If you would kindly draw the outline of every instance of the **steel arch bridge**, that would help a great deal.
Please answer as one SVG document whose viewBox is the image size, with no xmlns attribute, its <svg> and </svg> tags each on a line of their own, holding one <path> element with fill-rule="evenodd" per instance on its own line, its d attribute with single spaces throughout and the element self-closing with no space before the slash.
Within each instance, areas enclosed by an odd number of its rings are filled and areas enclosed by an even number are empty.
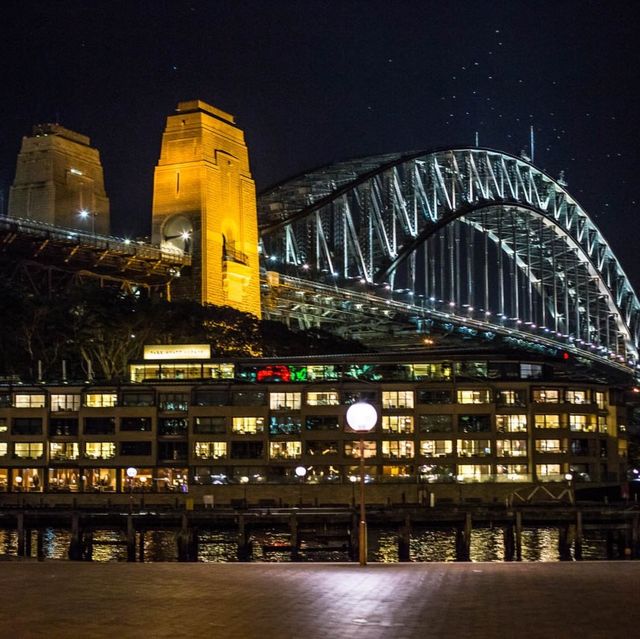
<svg viewBox="0 0 640 639">
<path fill-rule="evenodd" d="M 524 159 L 491 149 L 477 148 L 454 148 L 370 157 L 334 164 L 301 175 L 264 192 L 259 198 L 262 262 L 267 272 L 277 272 L 279 288 L 288 284 L 291 304 L 297 299 L 309 323 L 337 322 L 356 323 L 358 315 L 393 317 L 403 312 L 423 321 L 431 317 L 444 318 L 455 324 L 553 345 L 627 368 L 637 366 L 640 331 L 640 303 L 623 269 L 597 226 L 569 193 L 561 180 L 554 180 Z M 287 297 L 269 287 L 271 296 Z"/>
</svg>

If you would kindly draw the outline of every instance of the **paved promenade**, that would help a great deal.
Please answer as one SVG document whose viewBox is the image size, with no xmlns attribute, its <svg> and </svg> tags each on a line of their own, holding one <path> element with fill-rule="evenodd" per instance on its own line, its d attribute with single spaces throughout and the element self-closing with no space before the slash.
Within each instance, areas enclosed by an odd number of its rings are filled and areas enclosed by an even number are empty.
<svg viewBox="0 0 640 639">
<path fill-rule="evenodd" d="M 3 562 L 0 566 L 0 637 L 13 639 L 79 637 L 90 639 L 117 638 L 308 639 L 500 638 L 607 639 L 635 637 L 640 629 L 640 562 L 405 564 L 360 566 L 343 564 L 113 564 L 52 562 Z"/>
</svg>

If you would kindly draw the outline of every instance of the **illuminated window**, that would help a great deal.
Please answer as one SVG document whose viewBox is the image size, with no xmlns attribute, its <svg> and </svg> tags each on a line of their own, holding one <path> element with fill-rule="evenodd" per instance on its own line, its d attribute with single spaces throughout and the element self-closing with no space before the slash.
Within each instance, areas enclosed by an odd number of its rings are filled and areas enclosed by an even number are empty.
<svg viewBox="0 0 640 639">
<path fill-rule="evenodd" d="M 85 456 L 90 459 L 110 459 L 115 457 L 115 442 L 85 442 Z"/>
<path fill-rule="evenodd" d="M 584 404 L 589 403 L 588 396 L 588 392 L 585 390 L 580 390 L 570 389 L 566 391 L 566 402 L 574 404 Z"/>
<path fill-rule="evenodd" d="M 512 415 L 496 415 L 496 427 L 497 431 L 502 433 L 527 432 L 527 414 L 514 414 Z"/>
<path fill-rule="evenodd" d="M 487 481 L 491 479 L 491 466 L 487 464 L 460 464 L 457 468 L 457 477 L 458 481 Z"/>
<path fill-rule="evenodd" d="M 602 434 L 608 434 L 609 428 L 608 430 L 607 417 L 603 416 L 598 416 L 597 418 L 598 428 L 598 432 Z"/>
<path fill-rule="evenodd" d="M 55 492 L 77 492 L 79 489 L 79 469 L 59 468 L 50 468 L 48 471 L 48 490 Z"/>
<path fill-rule="evenodd" d="M 302 451 L 302 445 L 300 441 L 278 441 L 276 442 L 270 442 L 269 454 L 271 459 L 297 459 L 301 457 Z"/>
<path fill-rule="evenodd" d="M 457 402 L 460 404 L 479 404 L 490 403 L 491 399 L 491 395 L 489 389 L 479 389 L 475 390 L 457 390 Z"/>
<path fill-rule="evenodd" d="M 212 460 L 223 459 L 227 457 L 227 442 L 195 442 L 195 446 L 194 457 L 201 459 L 210 459 Z"/>
<path fill-rule="evenodd" d="M 541 439 L 536 441 L 536 451 L 540 453 L 561 453 L 565 452 L 561 446 L 561 440 L 557 439 Z"/>
<path fill-rule="evenodd" d="M 413 364 L 412 366 L 414 378 L 416 380 L 434 380 L 443 381 L 450 380 L 452 376 L 452 368 L 451 364 L 445 363 L 427 363 L 423 364 Z"/>
<path fill-rule="evenodd" d="M 628 443 L 626 440 L 620 439 L 618 441 L 618 455 L 623 458 L 626 458 L 628 454 Z"/>
<path fill-rule="evenodd" d="M 496 468 L 496 481 L 530 481 L 527 464 L 498 464 Z"/>
<path fill-rule="evenodd" d="M 412 467 L 407 465 L 384 465 L 382 468 L 382 478 L 407 478 L 412 476 Z"/>
<path fill-rule="evenodd" d="M 543 374 L 543 369 L 541 364 L 537 364 L 520 363 L 520 377 L 523 379 L 538 379 L 542 378 Z"/>
<path fill-rule="evenodd" d="M 312 406 L 333 405 L 339 405 L 339 395 L 337 391 L 330 391 L 326 392 L 307 392 L 307 404 Z"/>
<path fill-rule="evenodd" d="M 596 428 L 594 417 L 593 415 L 585 415 L 569 414 L 569 426 L 571 431 L 582 432 L 595 432 Z"/>
<path fill-rule="evenodd" d="M 309 469 L 306 478 L 307 483 L 331 483 L 340 482 L 342 467 L 330 466 L 317 466 L 315 465 Z"/>
<path fill-rule="evenodd" d="M 561 468 L 560 464 L 536 464 L 536 474 L 539 480 L 546 481 L 557 481 L 563 479 L 563 477 L 561 474 Z"/>
<path fill-rule="evenodd" d="M 457 450 L 458 456 L 487 456 L 491 454 L 491 445 L 490 440 L 486 439 L 470 440 L 463 440 L 459 439 L 457 442 Z"/>
<path fill-rule="evenodd" d="M 156 475 L 155 483 L 157 486 L 158 492 L 181 492 L 185 491 L 188 480 L 188 468 L 158 468 L 154 470 Z"/>
<path fill-rule="evenodd" d="M 41 469 L 33 468 L 20 468 L 13 471 L 13 477 L 12 490 L 19 492 L 42 492 L 43 488 L 43 473 Z"/>
<path fill-rule="evenodd" d="M 606 396 L 604 392 L 597 391 L 595 392 L 594 393 L 594 400 L 597 405 L 598 409 L 603 410 L 606 408 Z"/>
<path fill-rule="evenodd" d="M 504 457 L 527 456 L 527 440 L 521 439 L 500 439 L 496 441 L 496 454 L 500 457 Z"/>
<path fill-rule="evenodd" d="M 44 455 L 44 444 L 41 442 L 16 442 L 14 445 L 14 458 L 19 459 L 41 459 Z"/>
<path fill-rule="evenodd" d="M 557 429 L 561 427 L 560 415 L 556 414 L 536 414 L 534 417 L 535 429 Z"/>
<path fill-rule="evenodd" d="M 307 366 L 307 377 L 309 381 L 317 381 L 322 380 L 329 381 L 338 380 L 340 376 L 337 367 L 332 365 L 322 366 L 324 365 L 313 365 L 311 366 Z"/>
<path fill-rule="evenodd" d="M 497 404 L 504 406 L 523 406 L 526 404 L 524 392 L 521 390 L 497 390 Z"/>
<path fill-rule="evenodd" d="M 3 417 L 0 417 L 0 433 L 6 433 L 8 429 L 8 422 L 7 418 Z"/>
<path fill-rule="evenodd" d="M 79 410 L 81 403 L 81 396 L 78 394 L 53 394 L 50 399 L 51 411 L 54 412 L 58 411 L 75 412 Z"/>
<path fill-rule="evenodd" d="M 8 443 L 6 442 L 0 442 L 0 457 L 6 457 L 8 454 Z"/>
<path fill-rule="evenodd" d="M 301 392 L 277 392 L 275 393 L 270 393 L 269 397 L 270 407 L 271 410 L 282 410 L 286 409 L 291 410 L 299 410 L 301 406 Z"/>
<path fill-rule="evenodd" d="M 420 455 L 427 457 L 442 457 L 451 455 L 453 451 L 453 440 L 422 440 L 420 443 Z"/>
<path fill-rule="evenodd" d="M 43 394 L 38 394 L 27 393 L 23 394 L 15 394 L 14 399 L 14 406 L 17 408 L 42 408 L 46 406 L 46 396 Z"/>
<path fill-rule="evenodd" d="M 413 391 L 382 391 L 382 407 L 386 409 L 407 408 L 414 408 L 414 395 Z"/>
<path fill-rule="evenodd" d="M 104 408 L 115 407 L 117 404 L 117 394 L 114 392 L 109 392 L 105 393 L 87 393 L 85 396 L 85 406 L 91 408 Z"/>
<path fill-rule="evenodd" d="M 532 401 L 536 403 L 560 403 L 560 391 L 557 389 L 533 389 L 532 394 Z"/>
<path fill-rule="evenodd" d="M 233 417 L 232 431 L 236 434 L 258 434 L 264 432 L 264 417 Z"/>
<path fill-rule="evenodd" d="M 79 444 L 74 442 L 72 443 L 49 443 L 49 453 L 51 461 L 59 461 L 74 460 L 79 457 Z"/>
<path fill-rule="evenodd" d="M 388 415 L 382 415 L 382 431 L 384 432 L 408 434 L 413 432 L 413 416 Z"/>
<path fill-rule="evenodd" d="M 421 481 L 430 483 L 443 481 L 450 482 L 455 480 L 455 466 L 448 464 L 435 464 L 431 463 L 418 466 L 418 475 Z"/>
<path fill-rule="evenodd" d="M 137 473 L 133 478 L 128 476 L 124 468 L 120 470 L 121 487 L 123 491 L 137 491 L 144 492 L 153 488 L 153 474 L 151 468 L 144 468 L 136 467 Z"/>
<path fill-rule="evenodd" d="M 351 442 L 345 442 L 344 447 L 344 453 L 346 457 L 359 458 L 360 454 L 359 448 L 360 446 L 360 441 L 353 441 Z M 364 458 L 371 458 L 376 456 L 376 441 L 364 441 Z"/>
<path fill-rule="evenodd" d="M 390 441 L 386 440 L 381 442 L 381 453 L 383 457 L 394 459 L 412 458 L 414 455 L 414 442 L 408 440 Z"/>
<path fill-rule="evenodd" d="M 114 492 L 116 489 L 116 469 L 108 468 L 85 468 L 83 470 L 85 491 L 92 492 Z"/>
<path fill-rule="evenodd" d="M 378 468 L 372 465 L 368 465 L 364 464 L 364 470 L 365 484 L 370 483 L 376 481 L 378 472 Z M 353 466 L 347 466 L 345 470 L 346 475 L 351 482 L 355 482 L 359 481 L 360 475 L 360 465 L 355 465 Z"/>
<path fill-rule="evenodd" d="M 284 435 L 296 435 L 302 433 L 301 418 L 290 415 L 276 414 L 278 415 L 271 415 L 269 421 L 269 432 L 271 436 Z"/>
<path fill-rule="evenodd" d="M 235 368 L 233 364 L 210 364 L 208 363 L 203 366 L 204 377 L 212 379 L 233 379 L 235 375 Z"/>
</svg>

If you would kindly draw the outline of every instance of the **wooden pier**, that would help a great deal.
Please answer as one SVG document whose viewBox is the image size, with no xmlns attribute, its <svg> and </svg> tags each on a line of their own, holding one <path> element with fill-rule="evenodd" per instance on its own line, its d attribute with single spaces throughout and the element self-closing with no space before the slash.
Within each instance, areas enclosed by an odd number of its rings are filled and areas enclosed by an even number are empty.
<svg viewBox="0 0 640 639">
<path fill-rule="evenodd" d="M 251 561 L 253 552 L 251 535 L 261 531 L 277 531 L 288 535 L 288 543 L 263 547 L 264 552 L 277 551 L 290 553 L 292 561 L 300 560 L 301 547 L 308 551 L 341 550 L 353 561 L 358 558 L 357 514 L 354 509 L 342 507 L 268 508 L 220 508 L 196 510 L 149 508 L 129 513 L 126 509 L 6 508 L 0 510 L 0 529 L 17 531 L 17 556 L 45 558 L 43 536 L 48 528 L 68 530 L 70 534 L 68 557 L 72 560 L 92 560 L 94 547 L 100 543 L 125 546 L 128 561 L 144 561 L 145 534 L 154 531 L 169 531 L 175 535 L 177 560 L 184 562 L 197 561 L 202 532 L 221 531 L 235 533 L 238 561 Z M 396 531 L 398 557 L 401 562 L 411 561 L 410 544 L 412 530 L 418 529 L 451 531 L 455 538 L 456 561 L 470 561 L 472 530 L 482 528 L 502 529 L 504 561 L 522 561 L 523 529 L 554 528 L 558 530 L 558 555 L 561 560 L 582 560 L 585 532 L 599 531 L 605 538 L 607 559 L 640 559 L 640 508 L 636 505 L 574 505 L 522 506 L 516 507 L 470 505 L 466 506 L 426 507 L 405 506 L 369 508 L 366 516 L 370 529 L 378 527 Z M 115 539 L 104 541 L 96 540 L 96 531 L 115 531 Z"/>
</svg>

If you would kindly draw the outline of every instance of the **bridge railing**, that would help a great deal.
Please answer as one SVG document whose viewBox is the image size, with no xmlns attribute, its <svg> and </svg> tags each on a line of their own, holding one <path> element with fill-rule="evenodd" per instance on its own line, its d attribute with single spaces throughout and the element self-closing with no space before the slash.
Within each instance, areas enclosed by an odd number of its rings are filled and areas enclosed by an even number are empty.
<svg viewBox="0 0 640 639">
<path fill-rule="evenodd" d="M 92 233 L 76 229 L 68 228 L 24 218 L 0 216 L 0 230 L 19 232 L 21 234 L 43 239 L 51 239 L 67 243 L 79 244 L 100 250 L 107 250 L 149 261 L 154 260 L 161 260 L 165 262 L 175 262 L 176 264 L 187 265 L 191 263 L 191 257 L 182 250 L 176 247 L 158 247 L 138 241 Z"/>
</svg>

